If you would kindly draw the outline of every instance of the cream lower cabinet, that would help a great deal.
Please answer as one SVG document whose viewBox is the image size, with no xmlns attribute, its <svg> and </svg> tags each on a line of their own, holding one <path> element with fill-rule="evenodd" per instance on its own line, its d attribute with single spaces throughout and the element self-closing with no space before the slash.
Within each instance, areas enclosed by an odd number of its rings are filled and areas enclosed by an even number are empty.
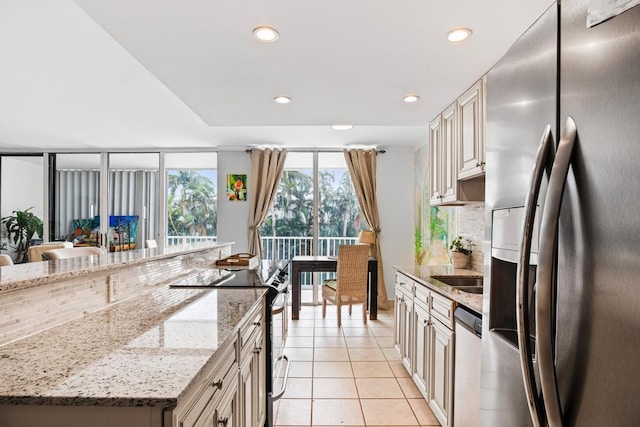
<svg viewBox="0 0 640 427">
<path fill-rule="evenodd" d="M 453 339 L 454 335 L 453 331 L 439 321 L 434 319 L 431 323 L 429 334 L 428 389 L 428 401 L 431 408 L 438 419 L 443 426 L 452 426 L 451 422 L 453 398 L 453 365 L 454 343 Z"/>
<path fill-rule="evenodd" d="M 418 388 L 425 398 L 428 394 L 429 363 L 430 359 L 430 346 L 431 324 L 430 316 L 428 310 L 415 303 L 415 352 L 414 367 L 412 375 L 414 381 Z"/>
<path fill-rule="evenodd" d="M 265 382 L 266 378 L 265 374 L 266 366 L 264 354 L 264 335 L 261 333 L 256 333 L 245 348 L 241 357 L 240 374 L 240 386 L 241 421 L 239 425 L 243 427 L 260 427 L 264 426 L 266 414 L 266 399 L 265 401 L 266 386 Z"/>
<path fill-rule="evenodd" d="M 395 294 L 395 316 L 396 320 L 394 337 L 395 347 L 400 354 L 402 363 L 409 372 L 412 372 L 413 366 L 413 341 L 414 329 L 413 296 L 414 284 L 412 280 L 403 275 L 398 274 L 396 277 Z"/>
<path fill-rule="evenodd" d="M 171 422 L 165 422 L 164 426 L 183 427 L 261 427 L 265 425 L 266 409 L 266 353 L 263 349 L 265 345 L 264 306 L 256 306 L 248 321 L 241 325 L 236 339 L 227 344 L 216 353 L 217 363 L 210 369 L 198 386 L 194 387 L 193 392 L 186 396 L 171 415 Z"/>
<path fill-rule="evenodd" d="M 402 362 L 420 391 L 429 404 L 442 426 L 452 427 L 453 399 L 453 377 L 454 345 L 453 314 L 455 303 L 402 274 L 397 272 L 395 292 L 396 307 L 395 320 L 396 348 L 402 357 Z M 413 299 L 409 301 L 410 296 L 407 291 L 407 283 L 411 283 Z"/>
</svg>

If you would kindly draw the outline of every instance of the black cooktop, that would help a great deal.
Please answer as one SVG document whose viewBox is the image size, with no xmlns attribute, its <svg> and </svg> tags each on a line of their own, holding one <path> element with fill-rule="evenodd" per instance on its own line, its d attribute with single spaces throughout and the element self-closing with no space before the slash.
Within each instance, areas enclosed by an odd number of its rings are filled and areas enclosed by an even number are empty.
<svg viewBox="0 0 640 427">
<path fill-rule="evenodd" d="M 288 273 L 288 261 L 263 261 L 257 269 L 215 269 L 215 274 L 209 275 L 213 279 L 206 281 L 199 280 L 195 283 L 191 281 L 175 283 L 170 287 L 199 287 L 216 288 L 220 287 L 231 288 L 264 287 L 274 287 L 279 288 L 286 280 Z"/>
</svg>

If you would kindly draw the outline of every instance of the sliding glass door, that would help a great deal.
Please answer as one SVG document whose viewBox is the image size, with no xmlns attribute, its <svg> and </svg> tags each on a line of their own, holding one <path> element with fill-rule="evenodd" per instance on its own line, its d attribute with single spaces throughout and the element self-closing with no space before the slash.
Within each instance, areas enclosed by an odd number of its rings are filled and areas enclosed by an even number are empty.
<svg viewBox="0 0 640 427">
<path fill-rule="evenodd" d="M 54 196 L 52 200 L 51 220 L 52 226 L 51 241 L 62 241 L 66 240 L 72 242 L 77 246 L 98 246 L 100 233 L 100 201 L 101 157 L 100 153 L 63 153 L 53 155 L 50 165 L 54 170 Z"/>
<path fill-rule="evenodd" d="M 158 182 L 160 157 L 159 153 L 110 153 L 108 159 L 108 219 L 104 225 L 107 226 L 107 247 L 109 252 L 118 252 L 144 248 L 145 241 L 150 239 L 157 240 L 159 229 L 158 225 L 159 187 Z"/>
<path fill-rule="evenodd" d="M 283 175 L 280 182 L 274 205 L 261 229 L 264 259 L 287 260 L 297 255 L 337 256 L 339 244 L 357 244 L 357 237 L 360 230 L 368 227 L 361 215 L 358 203 L 342 152 L 289 152 L 285 161 Z M 304 273 L 302 277 L 302 302 L 306 304 L 318 304 L 320 285 L 331 274 L 321 273 Z"/>
<path fill-rule="evenodd" d="M 0 218 L 12 217 L 16 218 L 16 212 L 27 211 L 42 220 L 45 219 L 46 202 L 44 189 L 45 178 L 44 159 L 42 154 L 26 155 L 17 155 L 0 155 Z M 0 252 L 7 254 L 16 262 L 23 262 L 27 260 L 27 250 L 28 242 L 20 237 L 16 240 L 16 234 L 8 234 L 4 223 L 0 229 Z M 34 242 L 43 239 L 37 233 L 33 235 Z"/>
</svg>

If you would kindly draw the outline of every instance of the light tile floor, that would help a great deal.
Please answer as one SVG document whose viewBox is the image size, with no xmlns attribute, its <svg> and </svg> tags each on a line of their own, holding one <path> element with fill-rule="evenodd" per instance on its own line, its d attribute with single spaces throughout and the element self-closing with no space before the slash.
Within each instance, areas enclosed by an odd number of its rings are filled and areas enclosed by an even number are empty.
<svg viewBox="0 0 640 427">
<path fill-rule="evenodd" d="M 400 362 L 399 356 L 393 348 L 393 311 L 378 311 L 378 320 L 363 324 L 359 307 L 354 307 L 352 316 L 348 316 L 347 307 L 343 308 L 343 328 L 337 327 L 335 306 L 331 305 L 327 307 L 327 317 L 322 320 L 321 307 L 304 306 L 300 313 L 300 320 L 289 322 L 289 335 L 286 352 L 291 362 L 290 375 L 285 395 L 275 404 L 275 423 L 276 427 L 293 426 L 440 426 L 417 388 Z"/>
</svg>

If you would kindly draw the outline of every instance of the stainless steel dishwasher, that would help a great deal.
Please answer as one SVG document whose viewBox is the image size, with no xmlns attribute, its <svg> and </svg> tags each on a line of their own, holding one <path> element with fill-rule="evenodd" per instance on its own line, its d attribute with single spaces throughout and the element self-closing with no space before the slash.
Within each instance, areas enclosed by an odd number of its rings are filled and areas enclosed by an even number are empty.
<svg viewBox="0 0 640 427">
<path fill-rule="evenodd" d="M 455 336 L 454 409 L 453 423 L 454 427 L 477 427 L 479 423 L 480 391 L 482 317 L 462 307 L 458 307 L 455 311 Z"/>
</svg>

